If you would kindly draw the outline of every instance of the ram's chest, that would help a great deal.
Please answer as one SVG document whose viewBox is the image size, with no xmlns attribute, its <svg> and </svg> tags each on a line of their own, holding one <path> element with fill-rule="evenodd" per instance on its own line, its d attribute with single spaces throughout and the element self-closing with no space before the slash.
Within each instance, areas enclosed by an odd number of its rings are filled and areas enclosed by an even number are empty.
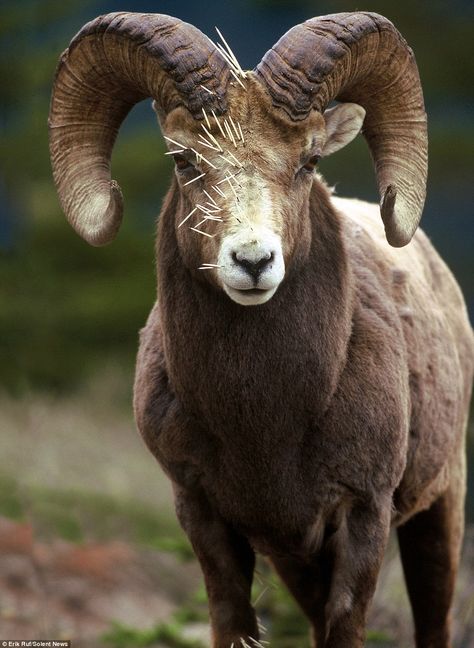
<svg viewBox="0 0 474 648">
<path fill-rule="evenodd" d="M 221 515 L 248 538 L 255 549 L 264 554 L 287 552 L 305 554 L 316 549 L 327 526 L 347 500 L 347 490 L 335 481 L 327 481 L 322 474 L 310 476 L 296 456 L 298 452 L 295 448 L 295 456 L 286 460 L 279 456 L 271 465 L 260 457 L 254 460 L 251 456 L 243 457 L 222 456 L 222 461 L 213 478 L 203 480 L 203 485 L 211 501 L 215 504 Z"/>
<path fill-rule="evenodd" d="M 310 438 L 316 433 L 310 426 L 303 430 L 294 425 L 288 428 L 285 441 L 281 430 L 274 426 L 275 440 L 271 440 L 271 429 L 252 436 L 247 429 L 242 428 L 242 438 L 238 437 L 238 429 L 232 430 L 234 436 L 224 443 L 220 438 L 196 424 L 184 429 L 178 443 L 176 438 L 164 431 L 160 439 L 161 460 L 167 466 L 171 477 L 187 490 L 202 489 L 220 515 L 243 533 L 260 552 L 290 551 L 294 553 L 306 553 L 316 543 L 340 507 L 351 498 L 351 492 L 344 484 L 344 464 L 337 466 L 332 456 L 332 475 L 328 474 L 329 459 L 326 453 L 315 454 Z"/>
<path fill-rule="evenodd" d="M 215 401 L 215 420 L 186 415 L 181 404 L 176 401 L 170 409 L 174 412 L 169 425 L 163 428 L 159 439 L 160 459 L 174 480 L 189 489 L 202 488 L 220 514 L 248 537 L 257 550 L 264 553 L 277 551 L 306 552 L 315 546 L 333 522 L 355 498 L 371 497 L 374 492 L 390 490 L 399 479 L 403 467 L 404 437 L 399 421 L 390 415 L 391 445 L 387 443 L 388 428 L 373 418 L 375 407 L 361 424 L 362 413 L 356 412 L 346 402 L 344 421 L 338 419 L 336 411 L 342 408 L 337 395 L 334 412 L 332 407 L 325 413 L 324 421 L 318 420 L 309 397 L 305 408 L 294 407 L 301 397 L 296 379 L 288 388 L 286 397 L 274 401 L 272 409 L 250 398 L 233 410 L 229 407 L 230 395 L 225 410 Z M 381 399 L 381 407 L 387 407 L 387 399 Z"/>
<path fill-rule="evenodd" d="M 229 370 L 225 382 L 217 370 L 205 383 L 195 373 L 192 385 L 169 406 L 160 429 L 157 446 L 159 459 L 174 481 L 189 489 L 203 488 L 222 516 L 243 530 L 249 536 L 262 537 L 275 536 L 277 530 L 285 530 L 286 543 L 301 543 L 301 532 L 315 522 L 315 511 L 327 507 L 333 495 L 324 466 L 327 454 L 333 454 L 329 447 L 324 454 L 315 452 L 312 439 L 317 435 L 318 389 L 311 379 L 295 371 L 292 380 L 285 382 L 281 372 L 272 372 L 274 388 L 280 382 L 280 392 L 270 397 L 267 381 L 258 381 L 254 374 L 244 378 Z"/>
<path fill-rule="evenodd" d="M 277 344 L 268 330 L 261 334 L 273 343 L 271 352 L 263 345 L 226 345 L 216 335 L 204 350 L 194 344 L 192 355 L 183 344 L 170 359 L 170 381 L 175 395 L 165 415 L 158 414 L 153 420 L 162 419 L 158 439 L 158 458 L 173 479 L 188 488 L 202 487 L 221 514 L 261 546 L 262 539 L 285 535 L 278 542 L 287 546 L 304 544 L 308 530 L 331 518 L 343 502 L 368 493 L 392 491 L 400 480 L 405 463 L 407 419 L 405 373 L 385 338 L 379 335 L 373 343 L 378 362 L 358 350 L 359 340 L 366 350 L 369 331 L 359 336 L 355 325 L 349 353 L 358 355 L 358 361 L 337 373 L 334 366 L 322 363 L 323 352 L 313 336 L 300 345 L 294 336 L 294 348 Z M 383 383 L 374 369 L 381 364 L 387 367 Z M 173 374 L 172 366 L 179 366 L 179 373 Z"/>
</svg>

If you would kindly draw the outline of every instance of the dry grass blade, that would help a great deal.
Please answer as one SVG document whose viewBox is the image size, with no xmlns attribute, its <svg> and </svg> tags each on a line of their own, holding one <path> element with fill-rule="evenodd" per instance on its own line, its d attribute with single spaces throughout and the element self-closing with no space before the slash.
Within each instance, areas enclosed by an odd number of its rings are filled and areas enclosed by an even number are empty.
<svg viewBox="0 0 474 648">
<path fill-rule="evenodd" d="M 220 208 L 215 208 L 211 209 L 204 206 L 200 204 L 196 204 L 196 208 L 203 212 L 203 213 L 212 215 L 213 214 L 217 212 L 222 211 Z"/>
<path fill-rule="evenodd" d="M 241 168 L 243 167 L 243 165 L 235 156 L 231 151 L 227 151 L 227 152 L 233 159 L 237 165 Z"/>
<path fill-rule="evenodd" d="M 237 139 L 241 139 L 240 138 L 239 132 L 231 115 L 229 113 L 229 120 L 232 127 L 236 135 Z"/>
<path fill-rule="evenodd" d="M 233 174 L 229 173 L 224 177 L 225 178 L 217 183 L 217 184 L 221 184 L 225 182 L 227 182 L 229 185 L 234 194 L 238 201 L 238 197 L 234 186 L 232 183 L 232 179 L 233 180 L 238 183 L 238 182 Z"/>
<path fill-rule="evenodd" d="M 204 223 L 202 222 L 208 221 L 223 222 L 223 221 L 222 217 L 211 214 L 203 211 L 204 215 L 204 219 L 197 225 L 194 227 L 197 227 L 202 224 Z"/>
<path fill-rule="evenodd" d="M 197 207 L 194 207 L 194 208 L 181 222 L 178 226 L 178 228 L 182 226 L 197 210 Z"/>
<path fill-rule="evenodd" d="M 208 137 L 215 145 L 217 147 L 216 150 L 222 151 L 222 149 L 218 141 L 211 132 L 211 129 L 207 129 L 205 125 L 203 124 L 202 123 L 202 127 Z"/>
<path fill-rule="evenodd" d="M 204 108 L 202 108 L 202 112 L 207 125 L 210 130 L 211 128 L 211 126 L 206 112 Z"/>
<path fill-rule="evenodd" d="M 250 638 L 250 642 L 251 640 L 252 644 L 258 648 L 264 648 L 263 644 L 259 641 L 251 637 Z"/>
<path fill-rule="evenodd" d="M 257 619 L 257 624 L 260 631 L 261 632 L 264 634 L 266 634 L 267 633 L 267 629 L 265 625 L 262 623 L 260 619 Z"/>
<path fill-rule="evenodd" d="M 217 169 L 217 167 L 204 156 L 201 154 L 200 154 L 203 161 L 205 162 L 214 169 Z"/>
<path fill-rule="evenodd" d="M 206 173 L 203 173 L 199 175 L 185 183 L 184 184 L 183 186 L 186 186 L 198 180 L 206 175 Z"/>
<path fill-rule="evenodd" d="M 242 82 L 239 77 L 236 73 L 231 67 L 230 70 L 231 73 L 239 84 L 241 85 L 244 90 L 246 90 L 246 88 L 244 84 Z"/>
<path fill-rule="evenodd" d="M 209 238 L 213 238 L 214 236 L 215 235 L 211 235 L 201 230 L 197 229 L 194 227 L 190 227 L 189 229 L 194 231 Z"/>
<path fill-rule="evenodd" d="M 227 199 L 227 197 L 226 195 L 218 186 L 214 185 L 213 184 L 212 189 L 217 193 L 224 198 Z"/>
<path fill-rule="evenodd" d="M 219 222 L 223 222 L 223 219 L 219 216 L 210 215 L 206 215 L 204 220 Z"/>
<path fill-rule="evenodd" d="M 186 150 L 184 149 L 177 149 L 179 150 L 168 151 L 163 154 L 167 155 L 171 155 L 183 153 Z"/>
<path fill-rule="evenodd" d="M 237 166 L 233 161 L 225 156 L 226 155 L 220 154 L 219 157 L 232 166 Z"/>
<path fill-rule="evenodd" d="M 187 146 L 170 138 L 166 136 L 163 138 L 184 150 L 187 150 L 188 148 Z"/>
<path fill-rule="evenodd" d="M 226 176 L 225 180 L 229 178 L 232 180 L 234 180 L 239 188 L 241 188 L 241 186 L 237 178 L 233 173 L 229 172 L 226 175 Z"/>
<path fill-rule="evenodd" d="M 212 112 L 211 110 L 214 119 L 224 139 L 226 139 L 226 135 L 220 123 L 220 122 L 215 113 L 213 109 Z"/>
<path fill-rule="evenodd" d="M 257 604 L 266 593 L 268 591 L 269 587 L 268 585 L 264 587 L 255 600 L 254 599 L 253 605 L 256 606 Z"/>
<path fill-rule="evenodd" d="M 201 89 L 202 88 L 207 92 L 212 95 L 216 94 L 215 93 L 209 89 L 204 86 L 205 85 L 200 84 Z"/>
<path fill-rule="evenodd" d="M 216 147 L 209 142 L 201 135 L 199 135 L 198 143 L 201 145 L 205 146 L 210 149 L 216 151 L 220 151 L 220 149 Z"/>
<path fill-rule="evenodd" d="M 217 204 L 210 194 L 205 190 L 203 190 L 203 192 L 210 200 L 212 204 L 214 204 L 217 208 Z"/>
<path fill-rule="evenodd" d="M 233 62 L 239 73 L 243 78 L 246 78 L 246 74 L 241 67 L 236 56 L 235 55 L 227 42 L 220 31 L 216 26 L 215 28 L 220 38 L 225 46 L 229 56 Z"/>
<path fill-rule="evenodd" d="M 235 70 L 238 74 L 239 70 L 234 61 L 220 43 L 215 43 L 211 41 L 225 60 L 229 65 L 231 70 Z"/>
<path fill-rule="evenodd" d="M 224 119 L 224 126 L 229 137 L 229 138 L 237 149 L 237 145 L 231 129 L 226 119 Z"/>
<path fill-rule="evenodd" d="M 230 71 L 239 76 L 243 71 L 241 73 L 241 68 L 239 64 L 235 62 L 233 58 L 229 55 L 225 48 L 219 43 L 212 43 L 217 49 L 219 53 L 223 56 L 224 60 L 228 63 Z"/>
<path fill-rule="evenodd" d="M 240 135 L 240 140 L 241 138 L 242 143 L 245 143 L 245 141 L 242 130 L 240 123 L 241 122 L 237 122 Z"/>
<path fill-rule="evenodd" d="M 238 203 L 239 201 L 239 199 L 237 193 L 230 177 L 226 177 L 226 180 L 231 188 L 231 189 L 233 193 Z"/>
<path fill-rule="evenodd" d="M 198 163 L 199 163 L 201 159 L 214 169 L 217 169 L 217 167 L 211 162 L 201 153 L 200 153 L 194 149 L 190 149 L 196 154 L 197 160 L 198 158 Z"/>
</svg>

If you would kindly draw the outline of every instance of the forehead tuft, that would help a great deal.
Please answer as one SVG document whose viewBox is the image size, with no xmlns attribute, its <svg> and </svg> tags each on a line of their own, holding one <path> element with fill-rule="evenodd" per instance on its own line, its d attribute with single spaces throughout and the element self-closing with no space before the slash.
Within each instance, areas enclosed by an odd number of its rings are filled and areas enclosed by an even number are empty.
<svg viewBox="0 0 474 648">
<path fill-rule="evenodd" d="M 292 145 L 306 139 L 308 132 L 324 129 L 324 119 L 319 112 L 313 111 L 303 120 L 295 121 L 290 119 L 285 111 L 273 105 L 271 97 L 265 87 L 258 81 L 253 72 L 249 72 L 245 90 L 239 87 L 232 87 L 229 92 L 229 110 L 239 118 L 246 128 L 250 130 L 253 137 L 263 140 L 274 134 L 282 144 Z"/>
<path fill-rule="evenodd" d="M 206 114 L 212 125 L 212 130 L 223 146 L 237 155 L 239 161 L 266 175 L 278 174 L 281 179 L 288 174 L 293 174 L 293 168 L 305 154 L 310 152 L 316 141 L 325 139 L 325 127 L 323 115 L 313 110 L 305 119 L 297 121 L 291 120 L 284 110 L 273 105 L 271 97 L 265 87 L 258 81 L 253 72 L 246 72 L 245 89 L 236 84 L 228 86 L 228 110 L 217 118 L 221 123 L 230 119 L 240 125 L 244 134 L 244 142 L 239 141 L 237 149 L 228 141 L 222 140 L 212 116 Z M 183 105 L 168 113 L 163 126 L 165 132 L 192 149 L 206 126 L 205 114 L 201 119 L 195 119 Z"/>
<path fill-rule="evenodd" d="M 228 87 L 228 110 L 219 117 L 223 119 L 230 113 L 234 119 L 239 120 L 243 128 L 250 132 L 251 136 L 263 144 L 265 140 L 274 134 L 282 144 L 291 145 L 305 140 L 308 133 L 324 129 L 324 119 L 320 113 L 314 110 L 303 120 L 295 121 L 290 119 L 284 110 L 273 105 L 271 96 L 262 84 L 258 81 L 253 72 L 247 72 L 247 78 L 245 82 L 246 90 L 236 84 Z M 206 123 L 203 115 L 201 119 L 195 119 L 184 106 L 179 106 L 168 114 L 163 125 L 168 130 L 186 130 L 199 132 L 202 123 Z"/>
</svg>

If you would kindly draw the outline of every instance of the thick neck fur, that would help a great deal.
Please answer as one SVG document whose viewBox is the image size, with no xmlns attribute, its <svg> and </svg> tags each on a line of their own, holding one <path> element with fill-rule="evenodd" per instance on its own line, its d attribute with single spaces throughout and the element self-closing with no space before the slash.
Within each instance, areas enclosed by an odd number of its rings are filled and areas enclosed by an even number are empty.
<svg viewBox="0 0 474 648">
<path fill-rule="evenodd" d="M 173 186 L 166 199 L 159 223 L 157 244 L 158 298 L 163 329 L 166 363 L 171 386 L 185 410 L 200 421 L 210 433 L 232 444 L 238 430 L 239 439 L 270 439 L 273 444 L 292 436 L 295 442 L 324 415 L 344 367 L 351 328 L 353 289 L 337 214 L 331 206 L 326 188 L 315 180 L 310 201 L 312 236 L 310 251 L 298 267 L 289 267 L 285 278 L 274 297 L 261 306 L 240 306 L 185 267 L 181 260 L 175 234 L 175 215 L 179 198 L 178 190 Z"/>
</svg>

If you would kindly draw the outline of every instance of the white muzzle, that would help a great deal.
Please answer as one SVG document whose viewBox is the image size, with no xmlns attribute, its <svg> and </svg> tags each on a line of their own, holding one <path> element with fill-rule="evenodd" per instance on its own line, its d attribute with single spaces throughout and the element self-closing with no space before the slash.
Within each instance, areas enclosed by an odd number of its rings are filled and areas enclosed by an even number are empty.
<svg viewBox="0 0 474 648">
<path fill-rule="evenodd" d="M 246 227 L 246 228 L 224 238 L 221 245 L 218 260 L 218 276 L 225 291 L 232 300 L 242 305 L 257 305 L 265 303 L 274 295 L 285 274 L 285 268 L 280 237 L 267 228 L 257 227 Z"/>
</svg>

